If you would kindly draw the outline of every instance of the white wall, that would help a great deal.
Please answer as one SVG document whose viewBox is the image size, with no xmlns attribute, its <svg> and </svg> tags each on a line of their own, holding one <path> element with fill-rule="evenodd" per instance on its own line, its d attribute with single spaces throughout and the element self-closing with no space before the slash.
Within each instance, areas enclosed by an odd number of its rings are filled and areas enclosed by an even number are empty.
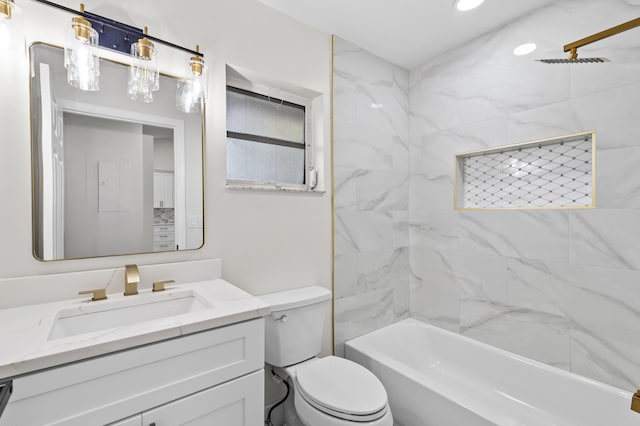
<svg viewBox="0 0 640 426">
<path fill-rule="evenodd" d="M 409 236 L 408 223 L 409 201 L 409 115 L 409 72 L 339 37 L 335 37 L 334 46 L 334 135 L 335 193 L 334 197 L 335 219 L 335 350 L 337 354 L 343 354 L 345 341 L 405 318 L 409 313 Z M 382 104 L 382 108 L 371 108 L 372 103 Z"/>
<path fill-rule="evenodd" d="M 64 126 L 65 170 L 65 244 L 64 257 L 73 258 L 111 254 L 123 249 L 132 253 L 149 252 L 152 244 L 150 232 L 145 234 L 144 230 L 153 222 L 144 216 L 146 205 L 152 205 L 152 198 L 145 198 L 143 175 L 143 142 L 142 125 L 71 114 L 65 114 Z M 114 171 L 107 171 L 108 177 L 104 179 L 105 171 L 100 168 L 114 167 Z"/>
<path fill-rule="evenodd" d="M 269 77 L 311 89 L 324 94 L 324 158 L 329 159 L 331 50 L 329 36 L 298 23 L 252 0 L 224 0 L 213 2 L 184 2 L 177 8 L 175 2 L 166 0 L 122 1 L 97 1 L 87 0 L 86 9 L 140 27 L 148 25 L 151 34 L 187 46 L 200 45 L 210 69 L 209 99 L 206 116 L 205 245 L 201 250 L 172 253 L 162 253 L 43 263 L 32 257 L 31 208 L 31 171 L 29 117 L 29 68 L 26 60 L 0 53 L 0 130 L 0 192 L 3 198 L 0 213 L 0 233 L 3 243 L 0 247 L 0 278 L 114 267 L 129 263 L 146 264 L 212 258 L 223 258 L 223 278 L 254 294 L 314 284 L 331 287 L 331 202 L 329 194 L 320 195 L 234 191 L 225 190 L 225 63 L 233 63 Z M 70 18 L 67 14 L 31 1 L 18 1 L 28 15 L 27 23 L 30 40 L 49 38 L 52 43 L 61 44 L 63 27 Z M 167 58 L 181 58 L 186 65 L 189 56 L 161 48 L 161 67 L 170 71 L 181 61 L 167 62 Z M 18 297 L 19 288 L 0 279 L 0 290 L 5 307 Z M 330 317 L 325 334 L 324 353 L 331 351 Z M 61 283 L 59 298 L 76 296 Z M 77 8 L 77 2 L 67 0 L 59 2 L 69 7 Z M 329 162 L 325 160 L 324 175 L 329 176 Z"/>
<path fill-rule="evenodd" d="M 171 139 L 153 138 L 153 166 L 154 170 L 173 171 L 174 169 L 174 153 L 173 140 Z"/>
</svg>

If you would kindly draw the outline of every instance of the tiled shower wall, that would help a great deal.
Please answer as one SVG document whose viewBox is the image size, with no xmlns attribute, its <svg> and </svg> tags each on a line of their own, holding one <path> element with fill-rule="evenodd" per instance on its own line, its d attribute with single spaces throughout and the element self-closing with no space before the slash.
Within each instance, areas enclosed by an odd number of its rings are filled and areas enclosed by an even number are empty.
<svg viewBox="0 0 640 426">
<path fill-rule="evenodd" d="M 547 65 L 531 59 L 565 57 L 562 45 L 640 16 L 640 2 L 633 0 L 562 0 L 411 71 L 410 106 L 410 166 L 411 315 L 499 347 L 630 390 L 640 385 L 640 28 L 579 50 L 580 56 L 608 56 L 611 64 Z M 457 153 L 581 132 L 596 129 L 596 210 L 453 211 L 453 155 Z M 517 57 L 511 53 L 518 44 L 535 41 L 539 49 L 529 56 Z"/>
<path fill-rule="evenodd" d="M 334 43 L 334 116 L 335 290 L 335 331 L 336 353 L 342 355 L 345 340 L 382 327 L 407 316 L 409 312 L 409 239 L 408 222 L 409 190 L 408 96 L 409 72 L 335 36 Z"/>
<path fill-rule="evenodd" d="M 605 64 L 546 65 L 531 59 L 564 57 L 563 44 L 640 16 L 639 0 L 561 0 L 411 71 L 409 85 L 406 72 L 342 40 L 336 39 L 335 56 L 334 162 L 335 166 L 335 311 L 336 353 L 341 354 L 344 340 L 390 323 L 408 315 L 415 317 L 511 351 L 630 390 L 640 386 L 640 121 L 640 27 L 580 50 L 580 56 L 605 56 L 613 61 Z M 596 130 L 596 210 L 454 211 L 453 157 L 457 153 L 580 132 Z M 535 41 L 539 49 L 530 56 L 516 57 L 511 53 L 518 44 Z M 371 103 L 383 103 L 382 109 L 371 109 Z"/>
</svg>

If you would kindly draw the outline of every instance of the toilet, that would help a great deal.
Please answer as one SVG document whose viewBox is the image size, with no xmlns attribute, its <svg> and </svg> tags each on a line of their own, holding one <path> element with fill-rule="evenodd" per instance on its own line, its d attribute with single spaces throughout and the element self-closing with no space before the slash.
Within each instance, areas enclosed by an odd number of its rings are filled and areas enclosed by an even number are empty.
<svg viewBox="0 0 640 426">
<path fill-rule="evenodd" d="M 375 375 L 365 368 L 349 360 L 333 356 L 318 358 L 321 348 L 325 316 L 332 292 L 324 288 L 313 286 L 303 288 L 257 296 L 271 306 L 271 313 L 266 319 L 265 348 L 265 361 L 274 367 L 275 374 L 288 381 L 290 392 L 284 404 L 284 420 L 286 426 L 393 426 L 393 421 L 384 387 Z"/>
</svg>

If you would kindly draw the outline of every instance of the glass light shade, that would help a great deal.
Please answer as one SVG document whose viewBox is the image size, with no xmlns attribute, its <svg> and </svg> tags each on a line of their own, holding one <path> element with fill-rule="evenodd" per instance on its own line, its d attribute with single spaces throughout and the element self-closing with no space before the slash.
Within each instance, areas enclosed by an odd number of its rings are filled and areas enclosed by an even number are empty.
<svg viewBox="0 0 640 426">
<path fill-rule="evenodd" d="M 190 63 L 190 77 L 186 79 L 177 81 L 176 104 L 178 110 L 187 113 L 196 113 L 201 111 L 201 105 L 205 102 L 208 89 L 208 68 L 204 63 L 203 59 L 199 57 L 192 57 Z"/>
<path fill-rule="evenodd" d="M 73 87 L 86 91 L 98 91 L 100 83 L 100 61 L 98 53 L 98 34 L 96 30 L 92 28 L 89 22 L 81 18 L 74 18 L 66 32 L 64 65 L 67 70 L 67 83 Z"/>
<path fill-rule="evenodd" d="M 148 103 L 153 101 L 153 92 L 159 90 L 159 70 L 158 65 L 157 52 L 152 43 L 145 38 L 131 45 L 131 62 L 129 74 L 128 89 L 128 95 L 133 101 L 142 98 L 143 102 Z"/>
<path fill-rule="evenodd" d="M 22 10 L 12 1 L 6 0 L 0 0 L 0 51 L 14 51 L 25 55 L 25 45 Z"/>
</svg>

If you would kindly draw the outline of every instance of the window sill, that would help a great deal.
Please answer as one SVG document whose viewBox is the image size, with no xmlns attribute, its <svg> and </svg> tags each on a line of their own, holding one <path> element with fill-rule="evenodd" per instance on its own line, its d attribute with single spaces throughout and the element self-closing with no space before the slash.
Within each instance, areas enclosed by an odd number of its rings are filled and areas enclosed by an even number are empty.
<svg viewBox="0 0 640 426">
<path fill-rule="evenodd" d="M 287 192 L 301 193 L 320 194 L 326 193 L 326 191 L 318 188 L 312 189 L 305 185 L 280 184 L 270 183 L 264 183 L 243 181 L 227 180 L 226 185 L 226 189 L 235 190 L 249 190 L 264 191 Z"/>
</svg>

